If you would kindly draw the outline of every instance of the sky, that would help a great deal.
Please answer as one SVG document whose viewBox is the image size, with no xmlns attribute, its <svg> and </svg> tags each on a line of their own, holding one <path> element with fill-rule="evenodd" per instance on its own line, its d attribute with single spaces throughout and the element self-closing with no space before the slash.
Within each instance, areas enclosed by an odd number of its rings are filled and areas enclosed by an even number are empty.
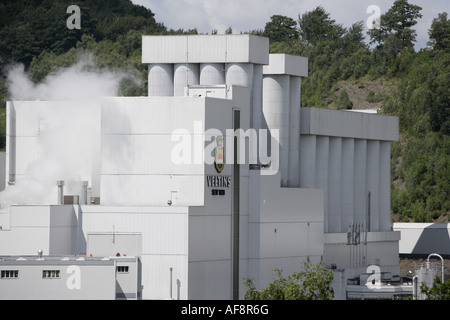
<svg viewBox="0 0 450 320">
<path fill-rule="evenodd" d="M 297 21 L 300 14 L 310 11 L 320 5 L 329 13 L 331 18 L 345 27 L 350 27 L 354 22 L 363 21 L 367 31 L 367 22 L 376 12 L 368 9 L 372 6 L 378 6 L 382 15 L 393 5 L 394 0 L 132 0 L 133 4 L 138 4 L 151 9 L 155 16 L 156 21 L 162 23 L 169 29 L 177 29 L 181 28 L 185 30 L 196 28 L 199 33 L 211 33 L 212 30 L 217 29 L 219 34 L 223 33 L 229 27 L 233 28 L 233 33 L 245 32 L 257 29 L 264 29 L 265 24 L 269 21 L 272 15 L 281 15 L 290 17 Z M 446 12 L 450 14 L 450 0 L 409 0 L 409 3 L 421 6 L 423 16 L 415 27 L 417 34 L 416 50 L 426 47 L 428 39 L 428 31 L 434 18 L 441 12 Z"/>
</svg>

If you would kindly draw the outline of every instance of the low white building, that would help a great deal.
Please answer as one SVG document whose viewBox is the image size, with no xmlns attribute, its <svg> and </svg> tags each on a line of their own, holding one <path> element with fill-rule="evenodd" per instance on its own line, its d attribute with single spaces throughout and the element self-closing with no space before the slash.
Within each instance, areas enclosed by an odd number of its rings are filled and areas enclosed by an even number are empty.
<svg viewBox="0 0 450 320">
<path fill-rule="evenodd" d="M 258 288 L 264 288 L 273 278 L 273 269 L 281 269 L 287 274 L 299 271 L 304 261 L 321 262 L 335 270 L 335 297 L 339 299 L 364 297 L 364 293 L 355 294 L 355 284 L 375 297 L 386 297 L 382 283 L 389 283 L 389 292 L 400 283 L 398 258 L 399 232 L 393 231 L 390 219 L 390 141 L 398 141 L 398 118 L 388 116 L 300 107 L 301 79 L 308 76 L 307 58 L 282 54 L 270 55 L 268 39 L 249 35 L 208 36 L 144 36 L 142 62 L 149 65 L 148 97 L 106 97 L 100 101 L 12 101 L 7 103 L 6 189 L 0 217 L 0 255 L 31 255 L 42 249 L 46 255 L 83 255 L 106 256 L 118 253 L 139 256 L 142 266 L 142 299 L 242 299 L 245 293 L 244 278 L 253 278 Z M 373 264 L 378 267 L 376 293 L 364 284 Z M 410 289 L 399 286 L 392 295 L 403 294 Z"/>
</svg>

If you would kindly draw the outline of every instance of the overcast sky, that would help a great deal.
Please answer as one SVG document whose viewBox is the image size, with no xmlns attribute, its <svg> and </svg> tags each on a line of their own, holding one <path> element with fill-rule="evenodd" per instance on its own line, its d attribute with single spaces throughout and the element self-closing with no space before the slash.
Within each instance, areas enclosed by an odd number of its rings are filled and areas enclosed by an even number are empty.
<svg viewBox="0 0 450 320">
<path fill-rule="evenodd" d="M 182 28 L 186 30 L 196 28 L 199 33 L 210 33 L 214 29 L 218 29 L 220 35 L 227 27 L 232 27 L 234 33 L 238 33 L 258 29 L 264 29 L 265 24 L 269 21 L 272 15 L 281 15 L 290 17 L 297 20 L 299 13 L 310 11 L 320 5 L 330 14 L 331 18 L 345 27 L 350 27 L 354 22 L 363 21 L 366 26 L 367 20 L 374 14 L 373 10 L 367 13 L 369 6 L 376 5 L 381 9 L 381 14 L 385 13 L 392 5 L 395 0 L 132 0 L 133 3 L 142 5 L 151 9 L 157 21 L 162 23 L 168 28 L 178 29 Z M 410 3 L 423 7 L 421 12 L 423 16 L 415 27 L 417 34 L 416 49 L 425 47 L 428 40 L 428 30 L 433 19 L 437 17 L 440 12 L 446 12 L 450 14 L 450 0 L 409 0 Z"/>
</svg>

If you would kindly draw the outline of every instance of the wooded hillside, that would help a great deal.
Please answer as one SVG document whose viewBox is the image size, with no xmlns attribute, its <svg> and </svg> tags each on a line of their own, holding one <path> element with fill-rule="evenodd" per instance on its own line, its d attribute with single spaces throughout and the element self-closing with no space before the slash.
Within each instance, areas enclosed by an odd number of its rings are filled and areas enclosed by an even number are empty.
<svg viewBox="0 0 450 320">
<path fill-rule="evenodd" d="M 392 145 L 392 215 L 394 221 L 436 222 L 448 222 L 450 206 L 450 22 L 445 12 L 438 14 L 429 28 L 429 46 L 417 52 L 413 48 L 416 38 L 414 27 L 421 16 L 421 8 L 404 0 L 397 0 L 381 18 L 380 27 L 372 29 L 366 34 L 361 20 L 347 29 L 337 22 L 321 7 L 298 15 L 298 20 L 275 14 L 260 30 L 249 30 L 248 33 L 270 37 L 270 52 L 294 54 L 309 57 L 309 77 L 304 80 L 302 88 L 302 106 L 344 109 L 374 108 L 385 114 L 399 116 L 401 141 Z M 147 70 L 141 63 L 141 37 L 145 34 L 196 34 L 197 30 L 168 30 L 163 23 L 155 21 L 153 12 L 141 6 L 137 6 L 126 0 L 108 0 L 104 1 L 78 0 L 81 11 L 82 28 L 70 30 L 66 27 L 68 1 L 23 0 L 19 1 L 3 1 L 0 5 L 0 64 L 2 74 L 0 81 L 0 100 L 3 120 L 0 127 L 0 148 L 5 148 L 5 102 L 8 98 L 6 75 L 10 63 L 22 63 L 33 82 L 38 83 L 56 68 L 72 66 L 83 53 L 91 52 L 100 68 L 133 70 L 142 81 L 142 86 L 130 81 L 123 81 L 120 94 L 127 96 L 146 95 Z"/>
</svg>

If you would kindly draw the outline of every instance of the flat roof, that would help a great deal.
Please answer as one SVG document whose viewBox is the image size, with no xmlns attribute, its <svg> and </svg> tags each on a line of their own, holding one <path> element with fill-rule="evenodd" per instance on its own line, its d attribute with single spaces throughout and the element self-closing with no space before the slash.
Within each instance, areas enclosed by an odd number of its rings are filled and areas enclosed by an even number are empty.
<svg viewBox="0 0 450 320">
<path fill-rule="evenodd" d="M 399 141 L 399 121 L 398 117 L 392 116 L 354 112 L 349 112 L 341 110 L 336 110 L 314 107 L 301 107 L 301 134 L 310 135 L 317 135 L 337 137 L 361 139 L 387 141 Z"/>
<path fill-rule="evenodd" d="M 137 257 L 133 256 L 107 257 L 100 257 L 78 256 L 43 256 L 40 258 L 36 255 L 23 255 L 19 256 L 0 256 L 0 266 L 27 265 L 53 265 L 55 266 L 62 265 L 114 265 L 115 261 L 127 262 L 131 262 L 136 261 Z"/>
<path fill-rule="evenodd" d="M 264 37 L 255 36 L 246 34 L 247 35 L 191 35 L 163 36 L 159 35 L 142 37 L 142 63 L 146 64 L 159 63 L 167 63 L 171 64 L 180 63 L 240 63 L 269 64 L 269 39 Z"/>
</svg>

